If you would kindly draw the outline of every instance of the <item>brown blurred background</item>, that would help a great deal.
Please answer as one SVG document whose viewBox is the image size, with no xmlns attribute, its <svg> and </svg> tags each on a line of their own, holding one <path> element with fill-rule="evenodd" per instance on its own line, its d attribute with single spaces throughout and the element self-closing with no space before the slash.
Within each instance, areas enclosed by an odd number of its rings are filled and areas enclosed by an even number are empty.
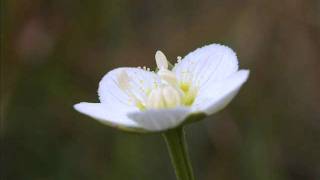
<svg viewBox="0 0 320 180">
<path fill-rule="evenodd" d="M 155 67 L 154 54 L 157 49 L 161 49 L 172 60 L 206 44 L 213 43 L 221 43 L 232 47 L 237 53 L 241 68 L 251 69 L 250 79 L 235 99 L 225 110 L 201 122 L 187 126 L 187 135 L 190 152 L 197 179 L 216 180 L 316 180 L 320 178 L 320 0 L 237 0 L 207 0 L 203 1 L 189 0 L 162 1 L 134 0 L 83 0 L 79 1 L 53 0 L 6 0 L 1 5 L 1 147 L 1 177 L 6 180 L 69 180 L 73 179 L 144 180 L 154 180 L 175 179 L 164 142 L 158 134 L 145 136 L 125 133 L 112 129 L 74 111 L 72 105 L 81 101 L 98 101 L 96 92 L 100 78 L 111 69 L 123 66 L 142 66 Z"/>
</svg>

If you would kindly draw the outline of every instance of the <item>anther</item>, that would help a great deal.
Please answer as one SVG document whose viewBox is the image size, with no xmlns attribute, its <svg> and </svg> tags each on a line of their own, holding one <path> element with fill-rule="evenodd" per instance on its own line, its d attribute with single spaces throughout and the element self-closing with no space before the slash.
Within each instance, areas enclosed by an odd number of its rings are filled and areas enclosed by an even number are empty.
<svg viewBox="0 0 320 180">
<path fill-rule="evenodd" d="M 166 56 L 162 52 L 158 50 L 155 55 L 156 63 L 158 68 L 161 69 L 168 69 L 168 62 Z"/>
</svg>

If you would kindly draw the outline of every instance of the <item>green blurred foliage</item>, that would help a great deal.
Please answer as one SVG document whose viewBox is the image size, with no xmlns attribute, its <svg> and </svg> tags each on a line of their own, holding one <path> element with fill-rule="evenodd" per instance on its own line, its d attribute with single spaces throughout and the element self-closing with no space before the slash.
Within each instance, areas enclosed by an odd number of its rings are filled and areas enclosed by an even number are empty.
<svg viewBox="0 0 320 180">
<path fill-rule="evenodd" d="M 225 110 L 187 128 L 190 152 L 197 179 L 238 180 L 310 180 L 320 179 L 320 15 L 320 2 L 316 0 L 238 0 L 207 0 L 203 1 L 189 0 L 164 1 L 96 0 L 67 1 L 61 0 L 10 0 L 1 2 L 1 167 L 1 177 L 7 180 L 108 179 L 112 180 L 175 179 L 164 143 L 160 135 L 151 135 L 145 136 L 125 133 L 112 129 L 74 111 L 72 105 L 81 101 L 98 102 L 96 92 L 100 78 L 111 69 L 122 66 L 155 66 L 154 54 L 157 49 L 162 49 L 172 61 L 198 47 L 211 43 L 221 43 L 230 46 L 237 52 L 241 68 L 251 69 L 250 79 L 237 97 Z"/>
</svg>

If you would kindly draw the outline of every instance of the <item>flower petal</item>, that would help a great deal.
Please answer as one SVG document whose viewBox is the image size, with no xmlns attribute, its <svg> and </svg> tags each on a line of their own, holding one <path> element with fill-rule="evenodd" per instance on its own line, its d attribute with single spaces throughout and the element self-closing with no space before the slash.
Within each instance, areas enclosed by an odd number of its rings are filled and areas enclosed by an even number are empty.
<svg viewBox="0 0 320 180">
<path fill-rule="evenodd" d="M 135 107 L 137 110 L 136 101 L 137 100 L 144 103 L 147 97 L 147 92 L 158 83 L 161 82 L 160 81 L 156 74 L 142 69 L 136 68 L 117 68 L 107 73 L 102 79 L 99 84 L 98 92 L 101 103 L 108 103 L 119 108 Z M 126 76 L 122 77 L 124 73 Z M 121 82 L 123 81 L 129 81 L 127 82 Z M 123 89 L 127 87 L 129 89 Z"/>
<path fill-rule="evenodd" d="M 126 113 L 130 112 L 130 109 L 126 109 L 122 108 L 123 109 L 116 108 L 113 106 L 108 106 L 107 104 L 97 103 L 90 103 L 82 102 L 75 105 L 74 106 L 75 109 L 81 113 L 82 113 L 100 121 L 101 122 L 110 126 L 124 130 L 131 131 L 143 131 L 143 128 L 142 128 L 135 122 L 127 117 Z"/>
<path fill-rule="evenodd" d="M 179 108 L 169 109 L 152 109 L 144 111 L 139 112 L 129 113 L 128 116 L 132 119 L 138 124 L 145 129 L 149 130 L 150 131 L 162 131 L 176 127 L 179 125 L 186 119 L 190 112 L 190 109 L 181 107 L 177 107 Z"/>
<path fill-rule="evenodd" d="M 203 86 L 210 80 L 220 80 L 225 78 L 238 70 L 238 61 L 236 55 L 233 50 L 226 46 L 217 44 L 211 44 L 195 50 L 187 55 L 175 66 L 173 70 L 176 74 L 180 82 L 189 82 L 199 87 Z"/>
<path fill-rule="evenodd" d="M 199 112 L 197 111 L 204 112 L 209 115 L 214 113 L 224 108 L 234 97 L 237 93 L 241 87 L 246 81 L 249 75 L 249 71 L 247 70 L 241 70 L 235 73 L 234 73 L 226 79 L 218 81 L 209 81 L 209 85 L 205 88 L 201 88 L 195 101 L 192 106 L 192 111 Z"/>
</svg>

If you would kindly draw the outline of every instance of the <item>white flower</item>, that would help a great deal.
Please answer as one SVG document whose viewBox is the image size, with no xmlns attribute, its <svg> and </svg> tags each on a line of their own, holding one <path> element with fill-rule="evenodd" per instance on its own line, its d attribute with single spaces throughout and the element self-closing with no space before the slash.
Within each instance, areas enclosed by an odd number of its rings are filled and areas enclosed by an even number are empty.
<svg viewBox="0 0 320 180">
<path fill-rule="evenodd" d="M 78 111 L 111 126 L 125 130 L 140 132 L 147 132 L 162 131 L 174 128 L 197 117 L 213 114 L 225 107 L 233 98 L 247 79 L 249 74 L 249 70 L 238 70 L 238 61 L 235 53 L 229 48 L 225 46 L 216 44 L 212 44 L 198 49 L 190 53 L 182 59 L 178 56 L 178 61 L 170 71 L 166 56 L 161 51 L 157 51 L 155 56 L 158 72 L 152 72 L 146 68 L 118 68 L 111 71 L 104 76 L 100 82 L 98 91 L 100 103 L 91 103 L 83 102 L 75 105 L 74 108 Z"/>
</svg>

